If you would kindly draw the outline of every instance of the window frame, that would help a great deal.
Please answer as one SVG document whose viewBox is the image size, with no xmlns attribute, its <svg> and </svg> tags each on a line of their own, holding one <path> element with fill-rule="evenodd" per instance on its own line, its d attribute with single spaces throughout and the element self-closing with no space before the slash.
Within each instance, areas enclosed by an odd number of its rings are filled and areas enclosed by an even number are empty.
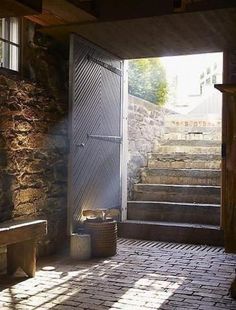
<svg viewBox="0 0 236 310">
<path fill-rule="evenodd" d="M 3 53 L 2 57 L 3 61 L 1 62 L 0 63 L 0 68 L 2 68 L 17 72 L 21 71 L 20 70 L 20 57 L 21 51 L 20 34 L 20 19 L 15 17 L 5 17 L 7 18 L 2 18 L 0 19 L 0 23 L 2 23 L 2 33 L 0 33 L 0 42 L 3 42 L 2 53 Z M 11 39 L 12 33 L 12 31 L 11 27 L 14 27 L 14 23 L 16 23 L 16 32 L 12 34 L 18 39 L 14 42 L 14 39 Z M 14 55 L 13 49 L 15 49 L 17 55 L 15 59 L 13 53 Z M 15 60 L 15 64 L 11 61 Z"/>
</svg>

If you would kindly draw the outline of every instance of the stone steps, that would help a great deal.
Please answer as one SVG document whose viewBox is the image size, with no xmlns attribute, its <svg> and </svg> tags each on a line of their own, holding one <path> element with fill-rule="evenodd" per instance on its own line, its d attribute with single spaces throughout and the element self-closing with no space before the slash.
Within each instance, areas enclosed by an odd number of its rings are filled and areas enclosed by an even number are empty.
<svg viewBox="0 0 236 310">
<path fill-rule="evenodd" d="M 177 131 L 173 129 L 173 132 L 164 133 L 163 135 L 163 139 L 166 140 L 184 140 L 184 139 L 188 141 L 197 140 L 212 140 L 217 141 L 221 140 L 221 136 L 222 136 L 221 132 L 212 133 L 212 132 L 193 131 L 175 132 Z"/>
<path fill-rule="evenodd" d="M 178 126 L 173 124 L 173 126 L 170 122 L 166 124 L 165 125 L 165 133 L 199 133 L 208 134 L 208 133 L 212 134 L 217 133 L 221 133 L 221 126 L 216 125 L 214 126 L 202 126 L 200 123 L 200 126 L 194 127 L 193 125 L 185 126 Z"/>
<path fill-rule="evenodd" d="M 154 152 L 158 152 L 160 154 L 174 154 L 178 157 L 178 153 L 197 154 L 215 154 L 220 155 L 221 153 L 221 148 L 218 146 L 211 146 L 207 147 L 205 146 L 201 146 L 181 145 L 162 145 L 158 146 L 158 145 L 154 147 Z"/>
<path fill-rule="evenodd" d="M 141 183 L 134 185 L 133 195 L 134 201 L 128 202 L 127 211 L 127 221 L 119 224 L 119 233 L 121 237 L 138 239 L 212 245 L 223 246 L 223 233 L 219 228 L 220 224 L 221 178 L 221 121 L 185 120 L 174 118 L 166 118 L 164 138 L 160 144 L 156 144 L 154 152 L 148 154 L 148 165 L 141 170 Z"/>
<path fill-rule="evenodd" d="M 135 201 L 165 201 L 187 203 L 193 203 L 216 204 L 220 204 L 220 186 L 213 186 L 191 185 L 178 185 L 156 184 L 135 184 L 133 193 Z"/>
<path fill-rule="evenodd" d="M 144 168 L 141 172 L 141 182 L 147 184 L 175 184 L 198 185 L 206 185 L 219 186 L 221 182 L 221 170 L 203 169 L 186 169 L 154 168 Z"/>
<path fill-rule="evenodd" d="M 181 169 L 220 169 L 221 163 L 221 156 L 219 153 L 218 155 L 214 154 L 190 154 L 179 152 L 177 156 L 170 154 L 149 153 L 148 156 L 148 167 L 151 168 L 160 168 Z"/>
<path fill-rule="evenodd" d="M 213 225 L 220 226 L 220 205 L 198 204 L 183 203 L 171 202 L 161 202 L 139 201 L 128 201 L 128 211 L 127 218 L 128 220 L 149 221 L 175 222 L 182 223 L 201 224 L 208 225 Z"/>
<path fill-rule="evenodd" d="M 192 140 L 188 140 L 182 139 L 184 140 L 173 139 L 175 140 L 162 140 L 161 145 L 162 146 L 179 146 L 198 147 L 207 147 L 205 148 L 214 147 L 221 148 L 221 142 L 217 140 L 195 140 L 197 139 Z"/>
<path fill-rule="evenodd" d="M 135 221 L 128 220 L 118 224 L 118 236 L 124 238 L 159 241 L 195 244 L 218 246 L 223 246 L 223 233 L 218 226 L 207 225 L 191 224 L 176 223 L 164 222 L 157 222 Z"/>
<path fill-rule="evenodd" d="M 177 115 L 173 116 L 168 115 L 165 119 L 165 127 L 166 131 L 172 129 L 170 128 L 175 128 L 176 132 L 178 130 L 187 130 L 185 129 L 199 130 L 201 127 L 203 131 L 204 130 L 213 129 L 221 131 L 221 127 L 222 121 L 220 120 L 206 120 L 200 119 L 186 118 L 184 119 L 182 115 L 180 118 Z"/>
</svg>

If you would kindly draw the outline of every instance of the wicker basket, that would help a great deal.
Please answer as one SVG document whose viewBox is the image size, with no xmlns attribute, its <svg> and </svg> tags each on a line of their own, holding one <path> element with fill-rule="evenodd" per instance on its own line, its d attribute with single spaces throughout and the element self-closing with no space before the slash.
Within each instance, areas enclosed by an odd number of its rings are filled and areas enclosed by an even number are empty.
<svg viewBox="0 0 236 310">
<path fill-rule="evenodd" d="M 117 225 L 116 221 L 112 220 L 101 221 L 91 220 L 86 220 L 84 224 L 85 224 L 85 228 L 87 232 L 91 235 L 91 252 L 93 257 L 107 257 L 115 255 L 117 250 Z"/>
</svg>

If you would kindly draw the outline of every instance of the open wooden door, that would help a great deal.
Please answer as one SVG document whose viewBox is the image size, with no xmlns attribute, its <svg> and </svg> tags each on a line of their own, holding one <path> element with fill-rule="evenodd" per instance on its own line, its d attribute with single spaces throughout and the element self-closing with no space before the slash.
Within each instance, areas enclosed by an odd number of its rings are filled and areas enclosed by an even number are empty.
<svg viewBox="0 0 236 310">
<path fill-rule="evenodd" d="M 224 232 L 225 244 L 225 248 L 227 252 L 236 253 L 236 51 L 232 52 L 224 52 L 224 83 L 221 85 L 216 85 L 216 88 L 220 90 L 223 94 L 222 130 L 222 214 L 221 221 Z"/>
<path fill-rule="evenodd" d="M 70 66 L 70 100 L 71 104 L 70 111 L 70 121 L 71 125 L 70 140 L 69 181 L 69 205 L 68 203 L 69 213 L 68 219 L 70 233 L 75 230 L 81 215 L 81 210 L 94 209 L 106 209 L 114 208 L 121 209 L 122 201 L 122 172 L 123 130 L 123 61 L 84 39 L 76 35 L 71 35 Z"/>
</svg>

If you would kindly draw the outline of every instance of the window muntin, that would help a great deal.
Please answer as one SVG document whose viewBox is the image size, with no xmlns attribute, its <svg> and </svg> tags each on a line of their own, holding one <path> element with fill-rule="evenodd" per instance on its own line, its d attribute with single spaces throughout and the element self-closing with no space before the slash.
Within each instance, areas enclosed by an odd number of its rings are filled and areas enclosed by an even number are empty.
<svg viewBox="0 0 236 310">
<path fill-rule="evenodd" d="M 20 48 L 19 39 L 19 23 L 18 19 L 13 17 L 14 18 L 4 18 L 0 19 L 0 67 L 2 67 L 17 71 L 19 70 L 19 52 Z"/>
</svg>

